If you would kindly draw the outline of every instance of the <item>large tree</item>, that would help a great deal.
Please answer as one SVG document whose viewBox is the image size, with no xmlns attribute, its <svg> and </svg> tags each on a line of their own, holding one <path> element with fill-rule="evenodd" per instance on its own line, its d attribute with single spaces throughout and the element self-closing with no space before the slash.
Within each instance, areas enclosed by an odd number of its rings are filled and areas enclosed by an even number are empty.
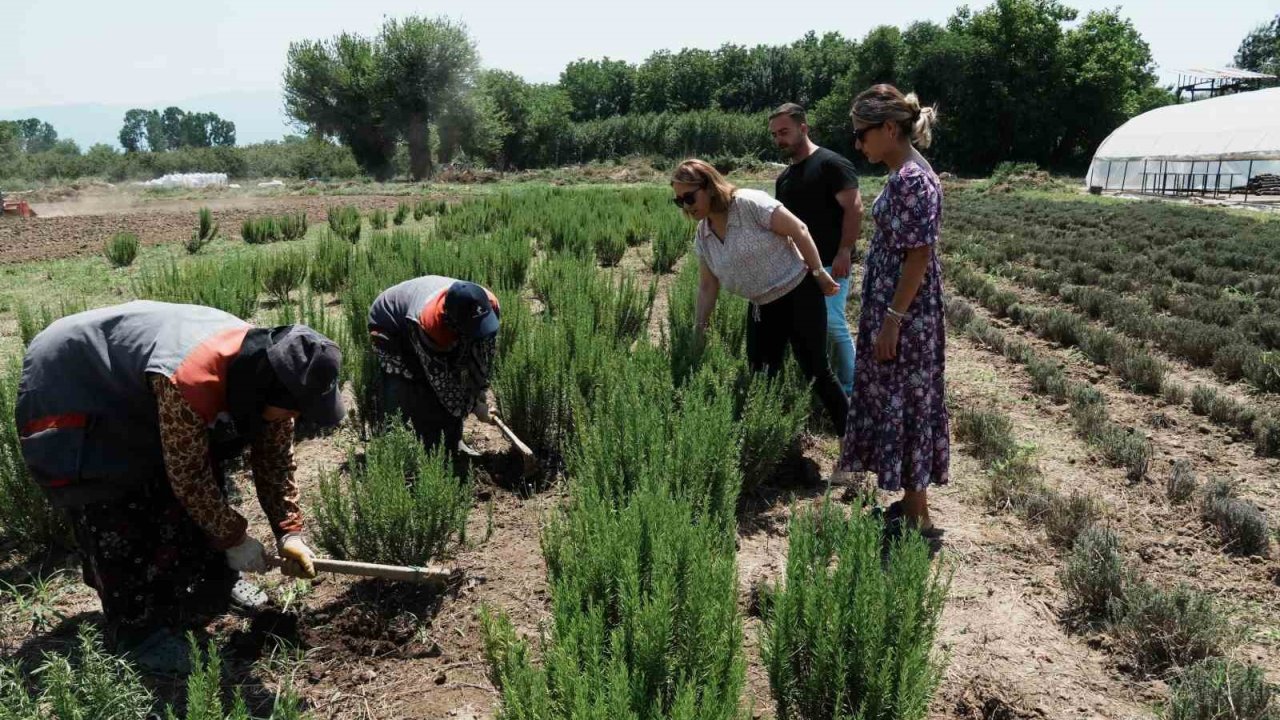
<svg viewBox="0 0 1280 720">
<path fill-rule="evenodd" d="M 482 94 L 505 126 L 505 133 L 501 135 L 497 152 L 496 164 L 499 168 L 524 167 L 527 163 L 526 150 L 531 142 L 529 132 L 532 108 L 532 89 L 520 76 L 508 71 L 486 70 L 481 73 L 478 80 L 477 89 Z"/>
<path fill-rule="evenodd" d="M 28 118 L 23 120 L 3 121 L 9 129 L 6 133 L 18 151 L 28 153 L 35 153 L 48 151 L 54 149 L 58 141 L 58 135 L 56 131 L 48 122 L 42 121 L 37 118 Z"/>
<path fill-rule="evenodd" d="M 386 179 L 392 175 L 392 162 L 398 130 L 390 118 L 389 100 L 379 54 L 373 41 L 353 34 L 345 33 L 329 41 L 303 41 L 290 44 L 284 80 L 285 108 L 290 117 L 319 136 L 336 138 L 351 150 L 357 162 L 366 173 L 378 179 Z"/>
<path fill-rule="evenodd" d="M 1235 64 L 1241 68 L 1274 75 L 1280 75 L 1280 13 L 1273 20 L 1258 27 L 1244 38 L 1235 56 Z"/>
<path fill-rule="evenodd" d="M 1113 129 L 1146 108 L 1148 91 L 1156 83 L 1155 66 L 1148 46 L 1131 22 L 1112 10 L 1090 12 L 1079 26 L 1067 32 L 1063 40 L 1067 88 L 1071 101 L 1058 108 L 1063 131 L 1049 159 L 1049 165 L 1060 165 L 1093 151 Z"/>
<path fill-rule="evenodd" d="M 146 133 L 149 113 L 146 109 L 135 108 L 127 111 L 124 117 L 123 125 L 118 135 L 119 142 L 126 152 L 135 152 L 140 151 L 147 139 Z"/>
<path fill-rule="evenodd" d="M 570 63 L 560 75 L 560 85 L 571 102 L 573 109 L 572 119 L 582 121 L 627 114 L 631 110 L 636 78 L 636 69 L 624 61 L 606 57 L 600 60 L 578 60 Z"/>
<path fill-rule="evenodd" d="M 461 112 L 478 67 L 478 54 L 465 26 L 444 18 L 411 17 L 403 20 L 387 20 L 378 38 L 389 103 L 389 117 L 403 134 L 409 149 L 411 175 L 417 181 L 432 173 L 429 126 L 455 109 Z"/>
<path fill-rule="evenodd" d="M 159 111 L 135 108 L 126 112 L 118 138 L 121 145 L 128 153 L 142 150 L 144 142 L 149 150 L 155 152 L 186 147 L 218 147 L 235 145 L 235 123 L 221 118 L 214 112 L 188 112 L 176 107 L 168 107 L 162 115 Z"/>
<path fill-rule="evenodd" d="M 411 176 L 419 180 L 431 174 L 430 126 L 466 100 L 478 63 L 474 44 L 463 25 L 443 18 L 433 19 L 414 17 L 387 21 L 375 40 L 345 33 L 329 41 L 302 41 L 290 45 L 285 76 L 285 109 L 294 120 L 324 136 L 335 137 L 350 148 L 363 169 L 381 180 L 391 176 L 396 139 L 403 139 L 408 144 Z"/>
</svg>

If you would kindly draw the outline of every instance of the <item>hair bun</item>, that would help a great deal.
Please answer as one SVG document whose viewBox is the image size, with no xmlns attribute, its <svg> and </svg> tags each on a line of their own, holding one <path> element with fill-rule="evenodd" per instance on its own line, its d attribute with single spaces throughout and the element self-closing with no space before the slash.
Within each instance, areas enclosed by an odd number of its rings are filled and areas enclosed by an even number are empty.
<svg viewBox="0 0 1280 720">
<path fill-rule="evenodd" d="M 911 112 L 913 122 L 920 117 L 922 110 L 917 94 L 914 91 L 906 95 L 904 99 L 907 109 Z"/>
</svg>

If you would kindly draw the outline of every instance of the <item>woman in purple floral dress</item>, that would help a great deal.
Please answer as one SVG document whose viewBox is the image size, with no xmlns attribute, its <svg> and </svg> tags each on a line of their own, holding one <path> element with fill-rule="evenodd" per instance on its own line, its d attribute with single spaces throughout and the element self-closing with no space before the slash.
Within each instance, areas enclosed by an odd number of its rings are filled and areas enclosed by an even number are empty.
<svg viewBox="0 0 1280 720">
<path fill-rule="evenodd" d="M 885 163 L 891 172 L 885 187 L 871 209 L 876 229 L 865 262 L 854 387 L 838 470 L 875 472 L 882 491 L 904 490 L 902 511 L 908 523 L 928 536 L 937 534 L 929 518 L 927 487 L 947 483 L 949 472 L 949 421 L 944 392 L 944 330 L 940 265 L 936 249 L 942 210 L 942 186 L 929 164 L 915 148 L 929 146 L 936 111 L 889 85 L 876 85 L 855 98 L 851 112 L 857 148 L 873 163 Z"/>
</svg>

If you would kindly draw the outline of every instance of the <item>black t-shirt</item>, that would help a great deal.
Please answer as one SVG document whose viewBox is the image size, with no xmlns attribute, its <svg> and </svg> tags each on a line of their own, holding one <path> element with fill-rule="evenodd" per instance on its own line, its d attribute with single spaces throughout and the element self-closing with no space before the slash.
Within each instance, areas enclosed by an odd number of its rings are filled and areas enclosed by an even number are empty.
<svg viewBox="0 0 1280 720">
<path fill-rule="evenodd" d="M 819 147 L 807 158 L 786 168 L 776 181 L 775 196 L 791 212 L 806 224 L 816 244 L 823 264 L 831 266 L 840 245 L 844 212 L 834 195 L 841 191 L 859 186 L 855 168 L 849 160 L 837 153 L 826 148 Z"/>
</svg>

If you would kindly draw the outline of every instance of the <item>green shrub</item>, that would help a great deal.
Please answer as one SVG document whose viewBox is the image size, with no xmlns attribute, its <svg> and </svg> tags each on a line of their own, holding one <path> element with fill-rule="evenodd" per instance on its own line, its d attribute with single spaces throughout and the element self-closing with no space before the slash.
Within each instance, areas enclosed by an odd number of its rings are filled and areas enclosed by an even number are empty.
<svg viewBox="0 0 1280 720">
<path fill-rule="evenodd" d="M 656 295 L 656 285 L 651 283 L 646 293 L 630 275 L 600 273 L 593 264 L 570 255 L 557 255 L 541 264 L 531 279 L 533 289 L 546 305 L 549 315 L 571 324 L 579 321 L 590 326 L 592 332 L 607 336 L 624 345 L 629 345 L 641 335 L 648 323 L 648 312 Z"/>
<path fill-rule="evenodd" d="M 1128 654 L 1135 668 L 1144 672 L 1159 673 L 1176 666 L 1184 666 L 1209 657 L 1222 655 L 1234 642 L 1227 616 L 1216 607 L 1210 597 L 1183 586 L 1168 591 L 1139 581 L 1127 588 L 1123 599 L 1114 603 L 1109 612 L 1115 617 L 1111 630 L 1120 648 Z"/>
<path fill-rule="evenodd" d="M 1254 346 L 1244 343 L 1234 343 L 1218 350 L 1214 357 L 1212 368 L 1215 374 L 1229 381 L 1235 381 L 1244 377 L 1244 366 L 1250 357 L 1258 352 Z"/>
<path fill-rule="evenodd" d="M 976 317 L 976 313 L 972 305 L 959 297 L 948 296 L 944 298 L 944 311 L 947 322 L 954 330 L 965 330 Z"/>
<path fill-rule="evenodd" d="M 359 240 L 361 233 L 361 217 L 358 209 L 352 206 L 342 206 L 338 207 L 330 207 L 327 211 L 327 220 L 330 230 L 336 235 L 353 243 Z"/>
<path fill-rule="evenodd" d="M 241 235 L 244 241 L 249 244 L 264 244 L 285 241 L 297 240 L 305 237 L 308 227 L 305 212 L 300 212 L 292 215 L 288 214 L 280 216 L 266 216 L 254 218 L 247 218 L 242 224 Z"/>
<path fill-rule="evenodd" d="M 1101 517 L 1101 510 L 1095 497 L 1077 492 L 1073 492 L 1068 496 L 1055 495 L 1051 501 L 1048 511 L 1043 518 L 1047 537 L 1052 544 L 1060 548 L 1070 548 L 1080 534 L 1095 523 Z"/>
<path fill-rule="evenodd" d="M 1217 391 L 1211 387 L 1203 385 L 1196 385 L 1192 390 L 1190 397 L 1192 412 L 1198 415 L 1208 416 L 1216 403 L 1218 395 Z"/>
<path fill-rule="evenodd" d="M 986 305 L 997 317 L 1008 317 L 1008 309 L 1019 302 L 1018 296 L 1013 291 L 997 291 L 990 296 Z"/>
<path fill-rule="evenodd" d="M 957 439 L 972 445 L 971 453 L 980 460 L 988 463 L 1011 456 L 1016 451 L 1016 443 L 1012 434 L 1012 425 L 1007 415 L 996 411 L 964 407 L 955 411 L 952 417 L 954 432 Z"/>
<path fill-rule="evenodd" d="M 1251 431 L 1254 437 L 1256 453 L 1265 457 L 1280 457 L 1280 418 L 1274 415 L 1266 415 L 1256 419 Z"/>
<path fill-rule="evenodd" d="M 1012 511 L 1020 515 L 1029 523 L 1036 524 L 1042 522 L 1057 494 L 1039 480 L 1040 471 L 1029 452 L 1021 451 L 1011 456 L 995 461 L 990 468 L 990 480 L 982 495 L 988 507 L 997 512 Z"/>
<path fill-rule="evenodd" d="M 918 535 L 910 532 L 891 542 L 886 557 L 882 540 L 883 529 L 878 520 L 858 512 L 846 517 L 842 508 L 828 501 L 815 509 L 797 513 L 791 521 L 785 583 L 770 590 L 762 615 L 761 648 L 779 718 L 819 719 L 850 717 L 923 719 L 942 676 L 942 664 L 933 647 L 949 581 L 931 565 L 927 546 Z"/>
<path fill-rule="evenodd" d="M 1184 671 L 1172 682 L 1167 714 L 1168 720 L 1277 720 L 1280 716 L 1280 709 L 1277 705 L 1275 687 L 1267 682 L 1261 668 L 1222 658 L 1210 658 L 1197 663 Z"/>
<path fill-rule="evenodd" d="M 597 260 L 602 266 L 609 267 L 616 266 L 621 259 L 627 248 L 626 237 L 616 232 L 607 232 L 596 239 L 595 252 Z"/>
<path fill-rule="evenodd" d="M 133 720 L 137 718 L 160 716 L 157 701 L 138 671 L 128 661 L 105 651 L 93 624 L 81 624 L 76 649 L 68 653 L 46 653 L 42 664 L 32 673 L 26 673 L 18 661 L 0 661 L 0 702 L 3 706 L 3 717 L 18 720 Z M 181 716 L 171 706 L 164 709 L 164 716 L 170 720 L 252 720 L 243 697 L 238 689 L 233 695 L 231 707 L 224 713 L 221 658 L 212 644 L 205 653 L 191 637 L 192 672 L 186 680 L 186 701 Z M 302 720 L 308 717 L 296 695 L 287 683 L 276 696 L 270 720 Z M 34 680 L 36 692 L 28 690 L 29 681 Z"/>
<path fill-rule="evenodd" d="M 1092 525 L 1079 533 L 1074 542 L 1071 552 L 1059 574 L 1071 616 L 1088 621 L 1096 621 L 1105 617 L 1109 607 L 1114 607 L 1123 600 L 1125 590 L 1131 578 L 1120 552 L 1120 539 L 1112 529 Z"/>
<path fill-rule="evenodd" d="M 651 240 L 653 234 L 653 230 L 650 223 L 644 215 L 635 215 L 627 225 L 625 229 L 625 242 L 628 247 L 634 247 L 642 245 Z"/>
<path fill-rule="evenodd" d="M 304 249 L 292 249 L 274 253 L 263 260 L 262 277 L 263 289 L 279 304 L 283 305 L 289 303 L 289 296 L 293 291 L 302 287 L 306 277 L 308 266 L 308 255 Z"/>
<path fill-rule="evenodd" d="M 40 306 L 38 311 L 20 301 L 15 303 L 15 313 L 19 331 L 19 336 L 24 347 L 29 344 L 34 337 L 56 320 L 66 316 L 87 310 L 87 303 L 83 300 L 71 300 L 61 299 L 56 308 L 46 305 Z"/>
<path fill-rule="evenodd" d="M 199 210 L 198 225 L 196 233 L 199 238 L 206 243 L 215 239 L 218 234 L 219 226 L 213 222 L 212 214 L 209 208 L 204 207 Z"/>
<path fill-rule="evenodd" d="M 1069 347 L 1079 345 L 1087 327 L 1083 320 L 1076 314 L 1055 308 L 1039 313 L 1033 323 L 1040 334 L 1047 339 L 1054 341 L 1065 347 Z"/>
<path fill-rule="evenodd" d="M 804 429 L 808 414 L 808 388 L 805 383 L 792 382 L 790 376 L 779 375 L 771 379 L 764 373 L 751 373 L 748 388 L 740 415 L 741 438 L 739 463 L 743 477 L 743 492 L 751 491 L 770 479 L 781 462 L 797 441 Z"/>
<path fill-rule="evenodd" d="M 740 699 L 744 676 L 741 621 L 738 609 L 733 533 L 718 523 L 696 523 L 693 506 L 660 487 L 642 486 L 622 507 L 586 487 L 578 490 L 564 515 L 554 520 L 544 533 L 543 544 L 552 596 L 552 619 L 540 651 L 541 664 L 535 664 L 527 641 L 517 637 L 508 618 L 485 611 L 481 621 L 492 678 L 502 695 L 502 717 L 528 719 L 574 716 L 573 708 L 593 708 L 610 717 L 735 720 L 741 716 Z"/>
<path fill-rule="evenodd" d="M 47 654 L 39 668 L 30 675 L 24 672 L 16 660 L 0 663 L 0 699 L 8 717 L 35 720 L 61 720 L 71 718 L 101 718 L 105 720 L 132 720 L 146 716 L 152 709 L 155 700 L 144 684 L 137 670 L 127 662 L 106 652 L 93 626 L 87 623 L 80 626 L 77 641 L 77 652 L 73 655 Z M 37 678 L 38 691 L 34 696 L 27 691 L 27 679 Z"/>
<path fill-rule="evenodd" d="M 1250 357 L 1243 366 L 1243 373 L 1250 383 L 1262 391 L 1272 393 L 1280 393 L 1280 351 L 1271 351 L 1267 352 L 1260 352 Z"/>
<path fill-rule="evenodd" d="M 1179 505 L 1185 503 L 1193 497 L 1198 486 L 1194 472 L 1189 462 L 1182 460 L 1177 460 L 1173 465 L 1172 471 L 1166 483 L 1166 497 L 1172 505 Z"/>
<path fill-rule="evenodd" d="M 680 215 L 666 216 L 658 223 L 651 246 L 652 254 L 650 268 L 654 273 L 663 274 L 670 272 L 678 261 L 688 250 L 692 242 L 692 224 Z"/>
<path fill-rule="evenodd" d="M 516 434 L 541 455 L 561 451 L 572 428 L 574 383 L 567 330 L 547 321 L 533 320 L 517 339 L 504 347 L 504 358 L 492 381 L 501 416 Z"/>
<path fill-rule="evenodd" d="M 413 210 L 414 220 L 421 220 L 425 217 L 436 216 L 444 214 L 446 210 L 447 205 L 445 201 L 435 201 L 425 198 L 415 203 Z"/>
<path fill-rule="evenodd" d="M 332 472 L 321 477 L 315 513 L 317 543 L 337 559 L 419 566 L 444 555 L 456 538 L 462 539 L 472 498 L 469 480 L 460 481 L 455 477 L 447 450 L 437 445 L 429 453 L 415 434 L 400 423 L 391 423 L 370 440 L 363 460 L 352 451 L 348 461 L 349 475 Z"/>
<path fill-rule="evenodd" d="M 1166 367 L 1164 363 L 1147 352 L 1140 350 L 1131 350 L 1118 357 L 1113 356 L 1110 365 L 1127 384 L 1140 393 L 1155 396 L 1159 395 L 1163 386 Z"/>
<path fill-rule="evenodd" d="M 1163 384 L 1161 390 L 1163 399 L 1168 405 L 1175 406 L 1182 406 L 1187 400 L 1188 396 L 1188 392 L 1185 386 L 1176 382 L 1166 380 Z"/>
<path fill-rule="evenodd" d="M 1071 383 L 1058 363 L 1048 358 L 1037 356 L 1027 360 L 1025 367 L 1031 378 L 1033 391 L 1048 396 L 1059 402 L 1066 401 Z"/>
<path fill-rule="evenodd" d="M 213 222 L 211 210 L 202 207 L 199 211 L 198 224 L 197 228 L 183 244 L 189 254 L 196 254 L 217 237 L 219 226 Z"/>
<path fill-rule="evenodd" d="M 131 265 L 137 256 L 139 241 L 137 236 L 131 233 L 117 233 L 104 243 L 104 255 L 112 267 L 118 268 Z"/>
<path fill-rule="evenodd" d="M 370 211 L 369 216 L 371 227 L 375 229 L 386 229 L 388 224 L 388 213 L 386 209 L 382 208 L 378 208 Z"/>
<path fill-rule="evenodd" d="M 1252 407 L 1239 402 L 1225 395 L 1214 391 L 1199 397 L 1200 409 L 1205 410 L 1210 420 L 1217 424 L 1238 428 L 1245 432 L 1251 432 L 1253 424 L 1257 417 L 1257 411 Z M 1193 404 L 1197 398 L 1193 398 Z"/>
<path fill-rule="evenodd" d="M 1264 515 L 1256 506 L 1235 496 L 1234 488 L 1225 481 L 1219 480 L 1207 487 L 1201 503 L 1201 516 L 1203 521 L 1215 528 L 1225 549 L 1238 555 L 1266 555 L 1269 547 L 1268 526 Z"/>
<path fill-rule="evenodd" d="M 393 223 L 397 226 L 403 225 L 408 218 L 412 211 L 409 204 L 405 202 L 400 202 L 398 205 L 393 217 Z"/>
<path fill-rule="evenodd" d="M 276 220 L 280 235 L 283 240 L 289 241 L 302 239 L 306 235 L 308 228 L 307 218 L 305 212 L 299 212 L 295 214 L 288 214 L 280 216 Z"/>
<path fill-rule="evenodd" d="M 351 267 L 352 248 L 344 239 L 330 232 L 325 232 L 317 241 L 312 259 L 309 280 L 311 289 L 318 293 L 336 293 L 345 286 Z"/>
<path fill-rule="evenodd" d="M 1108 463 L 1115 467 L 1124 468 L 1127 479 L 1131 482 L 1139 482 L 1147 477 L 1153 455 L 1153 449 L 1149 440 L 1136 430 L 1130 430 L 1108 422 L 1093 436 Z"/>
<path fill-rule="evenodd" d="M 194 255 L 204 248 L 213 239 L 200 236 L 197 230 L 182 244 L 187 253 Z"/>
<path fill-rule="evenodd" d="M 259 218 L 248 218 L 242 222 L 241 235 L 242 239 L 248 244 L 264 244 L 276 242 L 284 238 L 276 217 L 261 217 Z"/>
<path fill-rule="evenodd" d="M 261 288 L 261 271 L 255 259 L 243 256 L 222 260 L 211 259 L 187 262 L 180 265 L 172 259 L 168 266 L 144 267 L 134 282 L 134 290 L 139 298 L 178 303 L 203 305 L 217 308 L 241 318 L 252 318 L 257 306 L 257 298 Z"/>
</svg>

